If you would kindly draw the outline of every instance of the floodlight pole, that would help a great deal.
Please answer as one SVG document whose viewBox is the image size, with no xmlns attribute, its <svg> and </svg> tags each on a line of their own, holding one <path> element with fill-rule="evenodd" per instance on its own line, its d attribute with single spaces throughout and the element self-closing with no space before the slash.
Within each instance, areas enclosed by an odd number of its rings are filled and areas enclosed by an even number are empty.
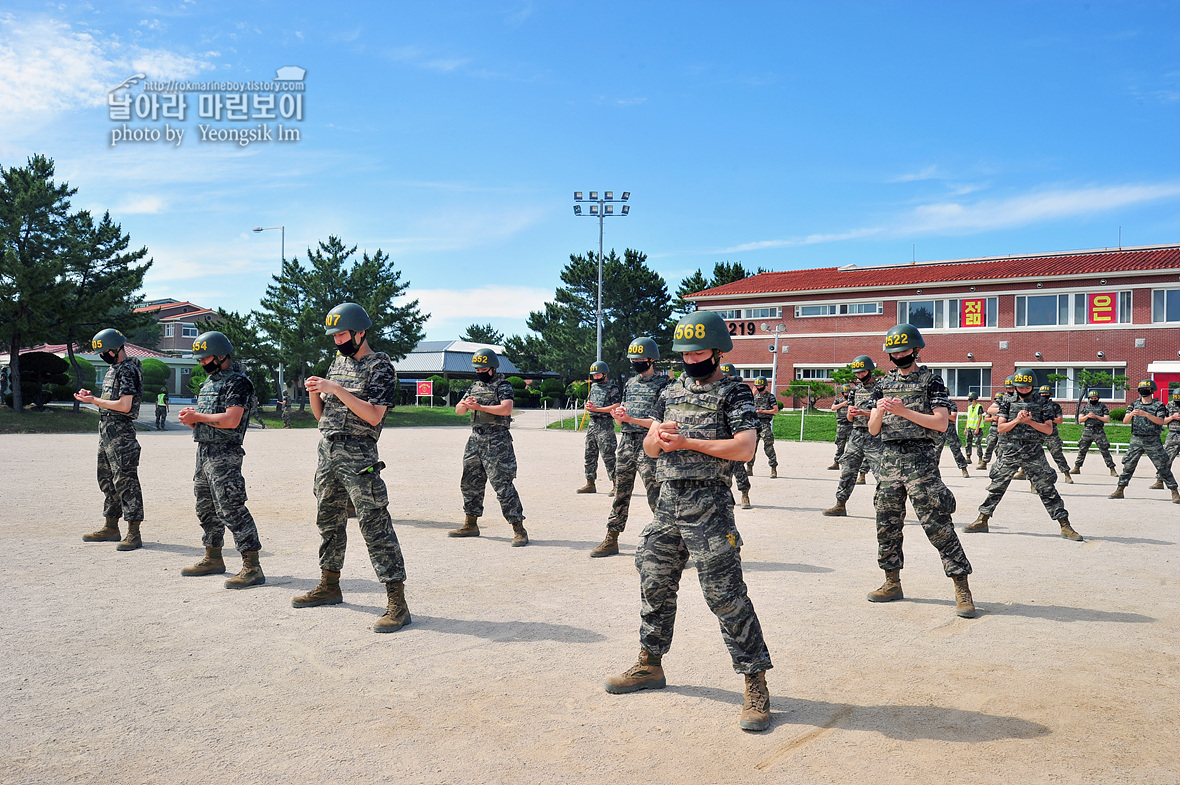
<svg viewBox="0 0 1180 785">
<path fill-rule="evenodd" d="M 618 215 L 625 216 L 629 214 L 630 205 L 624 204 L 620 213 L 615 213 L 613 209 L 615 200 L 612 191 L 601 192 L 589 191 L 589 199 L 583 199 L 583 192 L 574 191 L 574 199 L 576 203 L 573 208 L 576 216 L 597 217 L 599 222 L 599 240 L 597 282 L 596 341 L 596 360 L 601 362 L 603 343 L 602 337 L 603 321 L 602 292 L 603 288 L 603 259 L 604 221 L 605 217 Z M 582 213 L 581 202 L 588 202 L 590 206 L 590 214 Z M 623 191 L 620 201 L 627 202 L 631 192 Z"/>
<path fill-rule="evenodd" d="M 285 267 L 285 225 L 281 225 L 276 227 L 254 227 L 253 230 L 256 234 L 264 231 L 278 229 L 281 234 L 281 262 Z M 284 379 L 284 364 L 280 361 L 278 367 L 278 374 L 279 394 L 286 398 Z M 279 349 L 282 350 L 281 337 L 280 342 Z M 280 275 L 282 275 L 282 266 L 280 269 Z"/>
</svg>

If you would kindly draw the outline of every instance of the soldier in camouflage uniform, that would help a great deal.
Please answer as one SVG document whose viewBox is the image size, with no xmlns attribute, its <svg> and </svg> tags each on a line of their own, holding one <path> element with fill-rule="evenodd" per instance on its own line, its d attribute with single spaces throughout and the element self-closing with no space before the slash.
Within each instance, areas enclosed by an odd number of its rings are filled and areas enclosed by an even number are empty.
<svg viewBox="0 0 1180 785">
<path fill-rule="evenodd" d="M 1132 425 L 1132 433 L 1127 453 L 1123 459 L 1123 468 L 1118 480 L 1118 487 L 1108 498 L 1124 499 L 1124 489 L 1128 484 L 1141 457 L 1146 454 L 1156 467 L 1158 477 L 1171 492 L 1172 501 L 1180 505 L 1180 492 L 1161 443 L 1161 433 L 1168 407 L 1154 397 L 1158 389 L 1155 380 L 1145 379 L 1140 382 L 1137 389 L 1141 398 L 1129 406 L 1123 421 Z"/>
<path fill-rule="evenodd" d="M 838 391 L 830 408 L 836 415 L 836 435 L 835 440 L 836 450 L 833 462 L 827 469 L 832 470 L 839 470 L 841 466 L 840 461 L 845 451 L 847 443 L 852 431 L 852 425 L 846 416 L 846 410 L 850 403 L 851 385 L 843 385 Z"/>
<path fill-rule="evenodd" d="M 773 666 L 742 575 L 740 549 L 742 542 L 734 521 L 730 477 L 734 461 L 748 461 L 757 446 L 756 419 L 750 387 L 721 374 L 720 353 L 732 350 L 732 340 L 718 312 L 699 310 L 683 318 L 675 329 L 673 349 L 682 353 L 686 373 L 663 390 L 653 413 L 654 422 L 643 442 L 646 454 L 657 460 L 657 476 L 662 484 L 654 520 L 644 529 L 635 559 L 641 582 L 641 649 L 637 663 L 621 675 L 608 677 L 603 687 L 611 694 L 666 687 L 661 658 L 671 648 L 680 576 L 689 557 L 693 560 L 706 602 L 717 617 L 735 670 L 746 678 L 745 700 L 738 726 L 745 730 L 760 731 L 770 726 L 770 700 L 764 672 Z"/>
<path fill-rule="evenodd" d="M 987 410 L 985 421 L 990 423 L 985 452 L 977 467 L 985 470 L 995 454 L 998 461 L 1002 456 L 1002 447 L 1000 443 L 1001 435 L 997 426 L 1000 401 L 1006 399 L 1011 400 L 1015 395 L 1015 390 L 1012 384 L 1012 376 L 1005 379 L 1003 392 L 997 392 L 993 397 L 993 403 Z"/>
<path fill-rule="evenodd" d="M 958 408 L 956 403 L 948 397 L 949 409 L 948 422 L 943 435 L 939 453 L 941 458 L 942 447 L 949 447 L 957 466 L 961 472 L 963 477 L 969 477 L 967 468 L 968 458 L 963 456 L 962 445 L 958 432 L 957 424 Z"/>
<path fill-rule="evenodd" d="M 259 563 L 260 541 L 255 523 L 245 504 L 247 496 L 241 468 L 244 455 L 243 442 L 248 423 L 245 417 L 255 399 L 252 382 L 232 361 L 233 346 L 225 335 L 214 330 L 198 336 L 193 343 L 193 355 L 208 376 L 201 386 L 196 407 L 186 407 L 177 414 L 181 423 L 193 429 L 193 437 L 198 446 L 194 482 L 197 515 L 203 532 L 202 542 L 206 550 L 205 556 L 194 565 L 181 570 L 182 576 L 200 576 L 226 573 L 222 553 L 225 528 L 229 528 L 243 560 L 242 570 L 224 583 L 226 589 L 238 589 L 265 584 L 265 577 Z"/>
<path fill-rule="evenodd" d="M 281 407 L 281 417 L 284 429 L 288 429 L 291 428 L 291 415 L 290 400 L 288 396 L 284 395 L 283 399 L 278 403 Z"/>
<path fill-rule="evenodd" d="M 777 478 L 777 456 L 774 448 L 773 417 L 779 412 L 779 405 L 772 391 L 767 391 L 767 380 L 760 376 L 754 379 L 754 400 L 758 423 L 759 439 L 763 442 L 763 447 L 769 463 L 771 480 Z M 752 474 L 757 455 L 757 449 L 755 454 L 746 465 L 747 473 Z"/>
<path fill-rule="evenodd" d="M 1100 402 L 1100 395 L 1098 391 L 1088 391 L 1088 402 L 1080 407 L 1077 413 L 1077 421 L 1084 425 L 1078 444 L 1078 451 L 1071 474 L 1080 474 L 1088 449 L 1092 443 L 1096 443 L 1112 476 L 1118 476 L 1110 451 L 1109 443 L 1104 431 L 1105 424 L 1110 421 L 1110 412 L 1106 405 Z"/>
<path fill-rule="evenodd" d="M 950 519 L 957 506 L 954 496 L 942 481 L 938 468 L 939 445 L 949 412 L 949 397 L 942 378 L 918 363 L 918 351 L 926 345 L 917 327 L 902 323 L 888 330 L 883 348 L 896 368 L 880 379 L 872 392 L 875 405 L 869 416 L 868 432 L 880 435 L 883 445 L 875 499 L 879 565 L 886 574 L 885 584 L 866 596 L 871 602 L 886 602 L 904 598 L 899 574 L 904 565 L 902 546 L 905 503 L 908 497 L 931 544 L 939 551 L 945 574 L 954 581 L 957 616 L 972 619 L 976 612 L 967 579 L 972 570 Z"/>
<path fill-rule="evenodd" d="M 101 397 L 94 396 L 89 390 L 82 389 L 73 395 L 79 401 L 95 405 L 99 410 L 99 444 L 97 472 L 98 484 L 104 495 L 104 525 L 102 529 L 82 536 L 84 542 L 118 542 L 117 550 L 128 551 L 142 547 L 140 528 L 144 516 L 142 492 L 138 476 L 138 468 L 141 449 L 138 443 L 134 424 L 138 416 L 142 398 L 142 368 L 139 358 L 128 357 L 123 334 L 114 329 L 104 329 L 92 338 L 92 348 L 110 367 L 104 378 Z M 127 535 L 120 540 L 119 520 L 121 516 L 128 524 Z"/>
<path fill-rule="evenodd" d="M 252 399 L 252 403 L 249 415 L 250 420 L 256 421 L 261 428 L 265 429 L 266 425 L 261 416 L 261 410 L 260 403 L 255 395 Z"/>
<path fill-rule="evenodd" d="M 595 493 L 598 461 L 601 456 L 612 484 L 611 496 L 615 495 L 617 441 L 611 411 L 622 400 L 620 390 L 609 378 L 608 364 L 600 360 L 592 364 L 590 370 L 590 387 L 585 408 L 590 418 L 585 438 L 585 474 L 587 482 L 576 493 Z"/>
<path fill-rule="evenodd" d="M 983 405 L 978 402 L 978 394 L 972 391 L 968 397 L 967 417 L 964 431 L 965 439 L 965 456 L 970 464 L 973 448 L 977 449 L 978 460 L 982 462 L 984 449 L 982 426 L 984 416 Z"/>
<path fill-rule="evenodd" d="M 462 527 L 448 532 L 451 537 L 479 537 L 478 518 L 483 515 L 485 487 L 489 482 L 493 487 L 505 518 L 512 526 L 514 534 L 511 545 L 515 547 L 527 546 L 529 539 L 523 523 L 525 519 L 520 498 L 514 484 L 517 471 L 517 462 L 510 432 L 511 416 L 514 405 L 514 390 L 503 374 L 498 372 L 499 358 L 491 348 L 482 348 L 474 353 L 472 360 L 478 378 L 468 391 L 467 396 L 456 405 L 456 414 L 471 413 L 472 431 L 464 451 L 461 490 L 464 502 L 465 522 Z"/>
<path fill-rule="evenodd" d="M 850 405 L 844 410 L 846 418 L 851 420 L 853 430 L 843 457 L 842 469 L 836 494 L 837 505 L 821 513 L 826 516 L 847 516 L 846 503 L 851 496 L 855 485 L 863 483 L 865 469 L 871 470 L 876 478 L 880 477 L 880 461 L 882 450 L 882 443 L 879 437 L 868 432 L 869 415 L 875 404 L 873 393 L 875 382 L 873 378 L 874 361 L 866 355 L 859 355 L 849 365 L 857 378 L 849 395 Z"/>
<path fill-rule="evenodd" d="M 1061 537 L 1075 541 L 1083 541 L 1082 536 L 1071 527 L 1062 499 L 1055 488 L 1056 477 L 1044 455 L 1044 438 L 1052 432 L 1053 410 L 1034 390 L 1035 376 L 1031 369 L 1022 368 L 1017 370 L 1013 377 L 1017 395 L 1013 400 L 1004 399 L 1001 403 L 997 428 L 1006 436 L 1007 451 L 989 473 L 991 481 L 987 490 L 987 496 L 979 508 L 979 515 L 973 523 L 964 528 L 964 532 L 988 532 L 989 521 L 1018 469 L 1023 469 L 1051 518 L 1059 523 Z"/>
<path fill-rule="evenodd" d="M 655 477 L 655 461 L 643 452 L 642 441 L 652 423 L 651 414 L 660 393 L 672 380 L 666 375 L 655 373 L 654 362 L 660 358 L 658 346 L 651 337 L 638 337 L 629 344 L 627 356 L 635 373 L 625 384 L 622 403 L 613 408 L 612 417 L 619 423 L 622 431 L 616 456 L 616 492 L 607 522 L 607 534 L 603 542 L 590 552 L 591 557 L 602 557 L 618 554 L 618 536 L 625 528 L 637 472 L 643 481 L 650 509 L 654 514 L 660 486 Z"/>
<path fill-rule="evenodd" d="M 1164 423 L 1167 427 L 1168 431 L 1164 447 L 1164 452 L 1167 459 L 1169 468 L 1173 465 L 1176 457 L 1180 450 L 1180 387 L 1173 391 L 1171 398 L 1165 409 Z M 1164 487 L 1162 475 L 1157 473 L 1157 481 L 1151 488 L 1156 489 Z"/>
<path fill-rule="evenodd" d="M 740 505 L 742 509 L 751 509 L 752 505 L 749 498 L 749 492 L 751 485 L 745 463 L 740 462 L 734 465 L 732 473 L 735 485 L 741 495 Z M 733 365 L 729 363 L 722 363 L 721 370 L 723 375 L 734 380 L 741 381 L 740 373 L 735 370 Z"/>
<path fill-rule="evenodd" d="M 1039 393 L 1045 406 L 1046 413 L 1051 415 L 1050 420 L 1052 427 L 1051 433 L 1045 437 L 1044 443 L 1057 466 L 1061 472 L 1063 481 L 1067 484 L 1073 483 L 1068 462 L 1064 456 L 1064 446 L 1058 430 L 1058 425 L 1063 422 L 1063 409 L 1057 402 L 1052 400 L 1052 390 L 1048 385 L 1044 385 L 1039 388 Z"/>
<path fill-rule="evenodd" d="M 373 350 L 366 339 L 372 321 L 360 305 L 345 302 L 329 311 L 325 320 L 325 333 L 334 340 L 337 353 L 326 377 L 313 376 L 306 379 L 312 413 L 319 422 L 320 437 L 314 488 L 317 501 L 317 526 L 321 534 L 320 555 L 321 582 L 309 592 L 292 598 L 292 606 L 299 608 L 342 603 L 343 599 L 339 581 L 347 546 L 347 504 L 350 500 L 358 512 L 359 526 L 378 580 L 386 585 L 387 609 L 371 628 L 377 633 L 393 632 L 412 622 L 403 591 L 406 574 L 403 556 L 388 510 L 388 492 L 380 472 L 386 465 L 379 460 L 377 444 L 387 409 L 395 404 L 398 384 L 393 364 L 387 354 Z"/>
</svg>

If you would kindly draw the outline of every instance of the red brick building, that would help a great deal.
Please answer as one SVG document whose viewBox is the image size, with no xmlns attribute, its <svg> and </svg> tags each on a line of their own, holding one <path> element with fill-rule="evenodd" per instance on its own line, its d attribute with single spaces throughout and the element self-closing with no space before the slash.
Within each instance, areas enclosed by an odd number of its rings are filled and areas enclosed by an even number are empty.
<svg viewBox="0 0 1180 785">
<path fill-rule="evenodd" d="M 1055 397 L 1069 412 L 1081 391 L 1076 375 L 1083 369 L 1127 377 L 1131 390 L 1105 390 L 1102 399 L 1112 406 L 1124 404 L 1141 378 L 1155 378 L 1164 397 L 1169 388 L 1180 387 L 1180 244 L 1145 247 L 873 266 L 856 266 L 765 273 L 689 296 L 700 309 L 722 311 L 734 340 L 734 350 L 726 356 L 744 376 L 775 376 L 779 390 L 795 379 L 826 379 L 861 353 L 871 356 L 879 366 L 891 367 L 882 349 L 884 333 L 895 324 L 906 321 L 920 328 L 926 343 L 920 360 L 943 375 L 953 398 L 965 401 L 971 391 L 988 398 L 1017 367 L 1032 367 L 1046 384 L 1051 373 L 1068 377 L 1053 384 Z M 773 351 L 777 332 L 779 351 Z"/>
<path fill-rule="evenodd" d="M 135 309 L 135 313 L 149 313 L 156 318 L 160 326 L 160 338 L 157 348 L 160 352 L 174 356 L 191 356 L 193 340 L 201 333 L 210 330 L 220 318 L 215 311 L 189 302 L 181 302 L 169 298 L 145 302 L 144 305 Z"/>
</svg>

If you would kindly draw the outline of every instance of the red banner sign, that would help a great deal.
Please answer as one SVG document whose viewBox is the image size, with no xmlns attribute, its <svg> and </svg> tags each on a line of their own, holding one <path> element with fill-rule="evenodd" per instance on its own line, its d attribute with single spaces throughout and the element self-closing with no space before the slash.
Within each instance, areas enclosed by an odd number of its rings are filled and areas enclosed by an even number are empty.
<svg viewBox="0 0 1180 785">
<path fill-rule="evenodd" d="M 1117 319 L 1116 293 L 1089 293 L 1087 297 L 1087 324 L 1094 324 L 1115 323 Z"/>
<path fill-rule="evenodd" d="M 961 300 L 960 304 L 961 314 L 961 327 L 986 327 L 985 301 L 984 297 L 979 299 L 965 300 Z"/>
<path fill-rule="evenodd" d="M 417 396 L 422 397 L 432 397 L 432 388 L 433 384 L 432 381 L 419 381 L 417 384 Z"/>
</svg>

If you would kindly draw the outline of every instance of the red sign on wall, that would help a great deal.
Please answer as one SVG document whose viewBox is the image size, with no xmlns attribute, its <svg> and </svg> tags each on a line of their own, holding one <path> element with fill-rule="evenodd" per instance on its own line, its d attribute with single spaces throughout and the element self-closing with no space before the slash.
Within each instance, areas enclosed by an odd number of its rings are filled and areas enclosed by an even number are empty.
<svg viewBox="0 0 1180 785">
<path fill-rule="evenodd" d="M 982 327 L 986 326 L 985 310 L 985 299 L 961 300 L 961 327 Z"/>
<path fill-rule="evenodd" d="M 1116 301 L 1116 293 L 1089 293 L 1087 307 L 1087 324 L 1094 324 L 1115 323 L 1117 318 Z"/>
<path fill-rule="evenodd" d="M 432 397 L 432 381 L 419 381 L 417 384 L 417 396 L 422 397 Z"/>
</svg>

